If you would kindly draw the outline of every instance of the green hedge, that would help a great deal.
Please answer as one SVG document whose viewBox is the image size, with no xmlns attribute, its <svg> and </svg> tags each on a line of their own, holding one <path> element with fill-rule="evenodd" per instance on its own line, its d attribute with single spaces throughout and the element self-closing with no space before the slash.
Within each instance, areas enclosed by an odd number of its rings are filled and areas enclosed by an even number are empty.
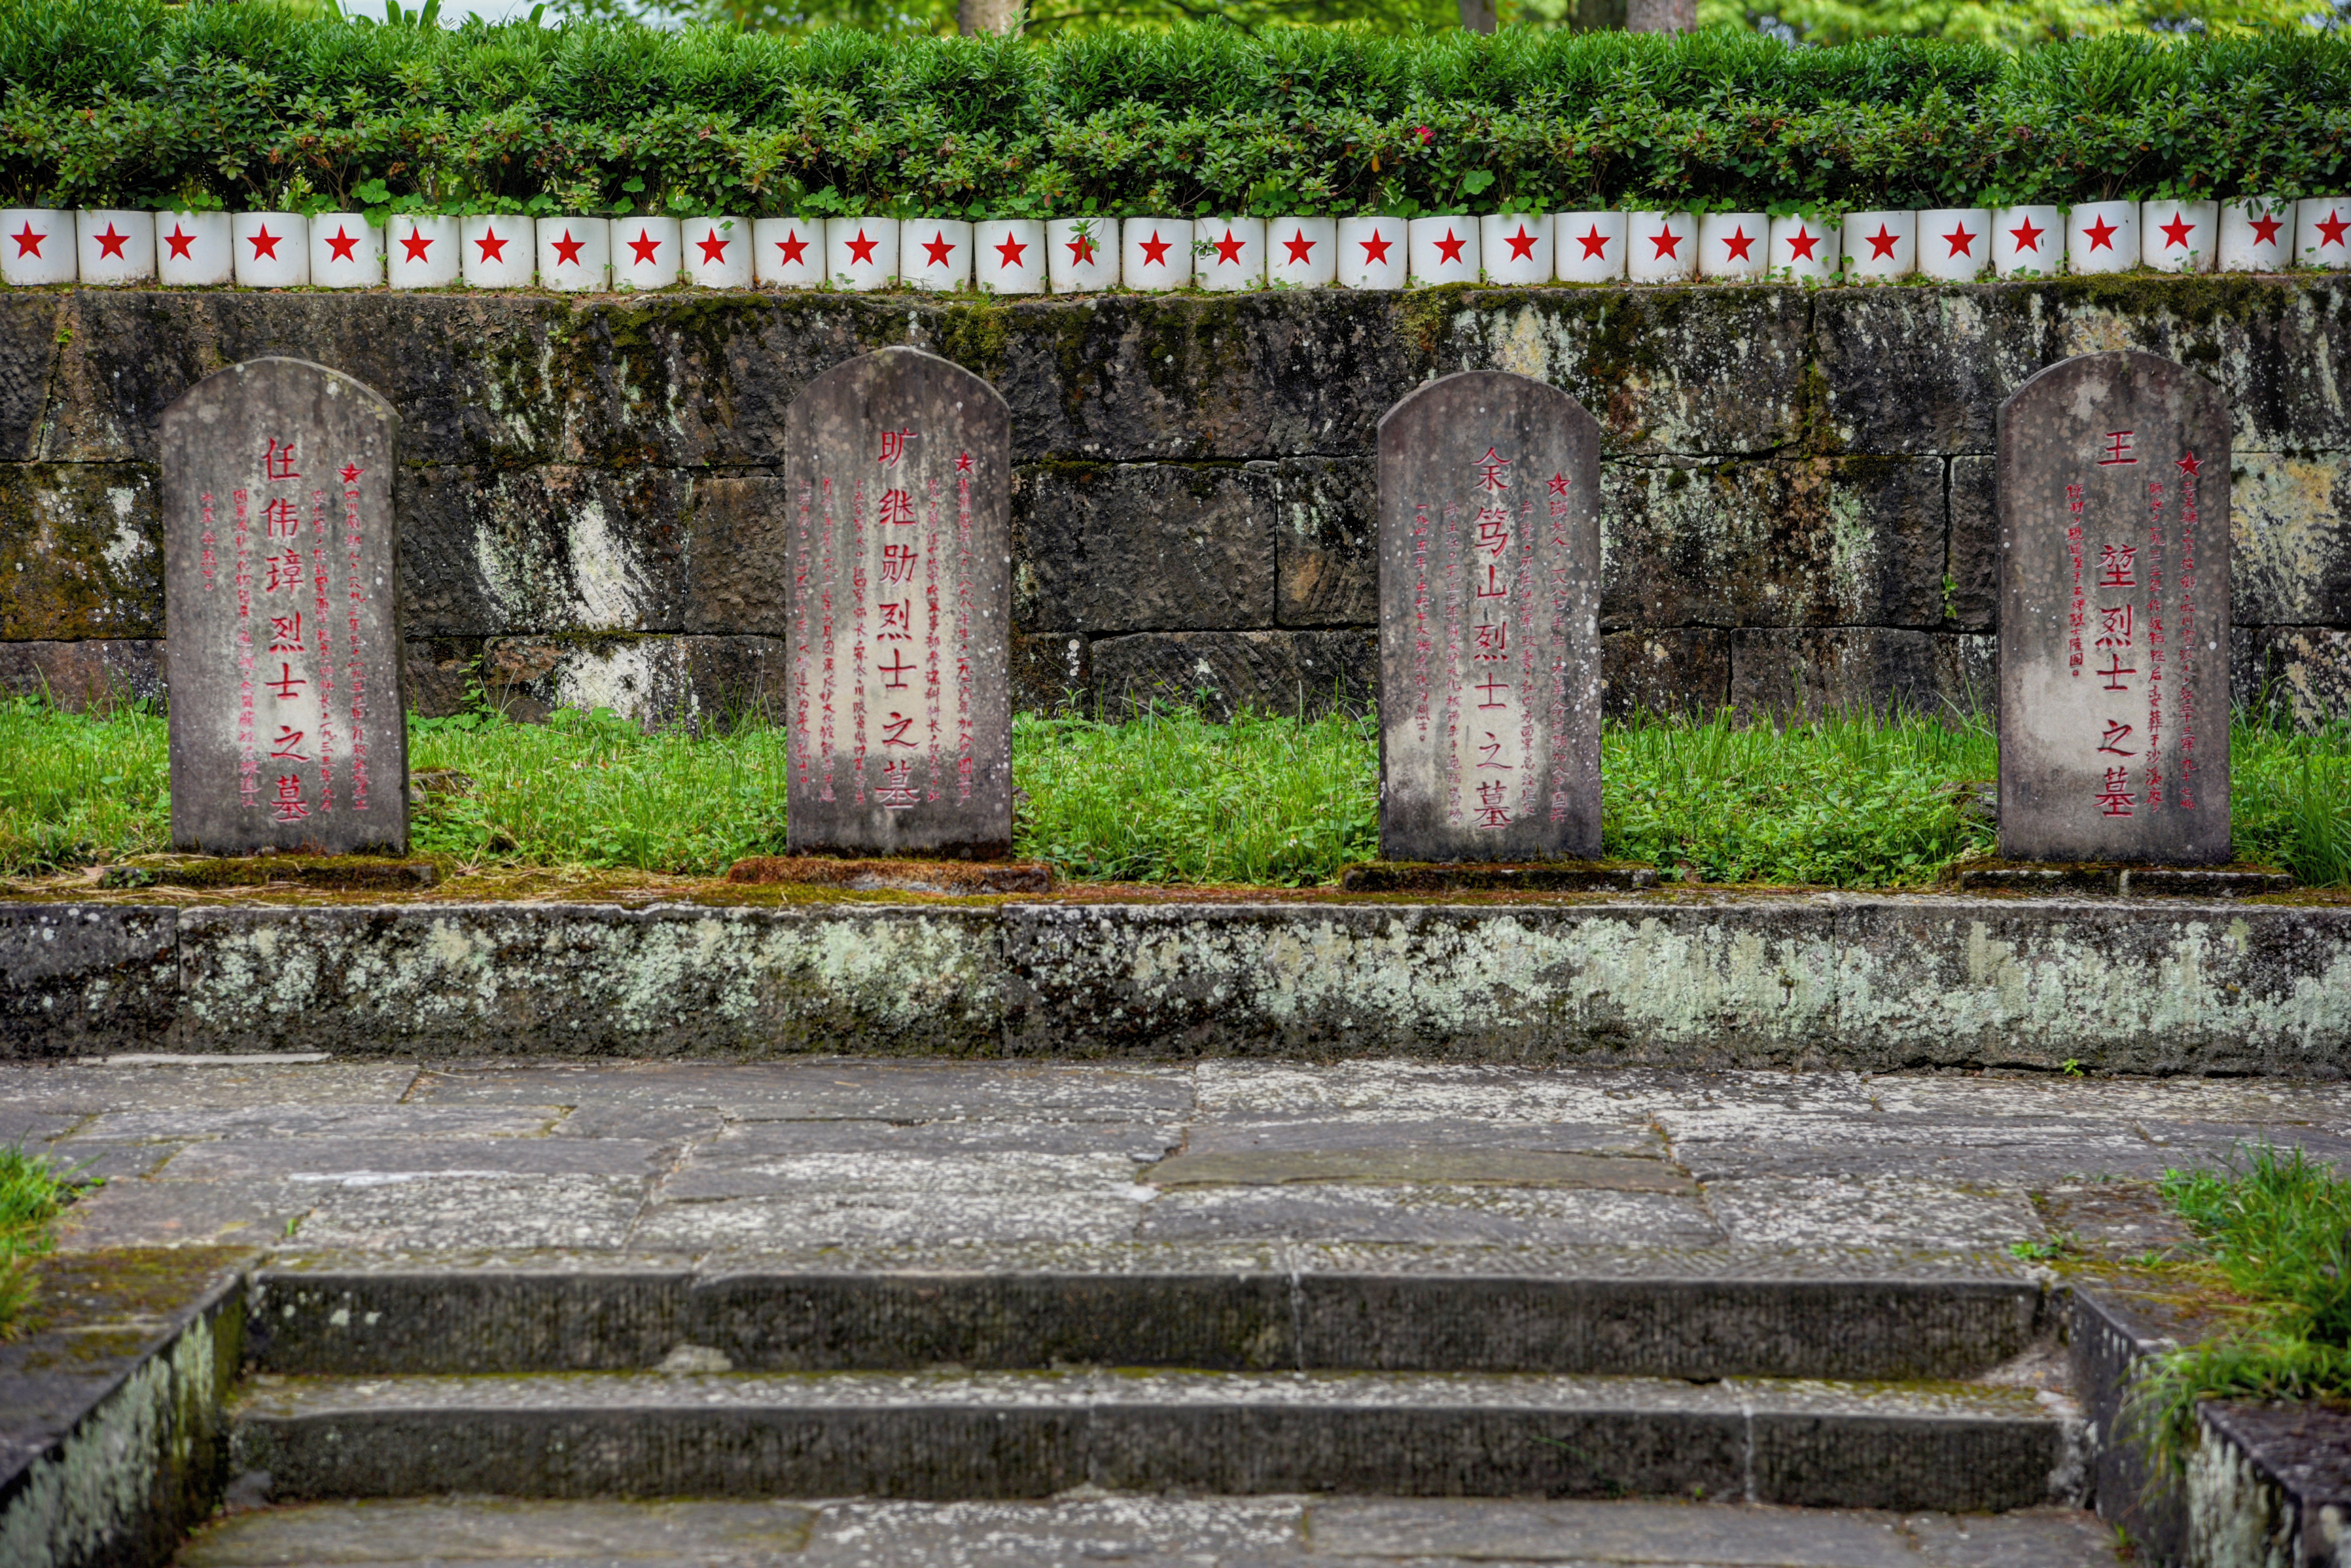
<svg viewBox="0 0 2351 1568">
<path fill-rule="evenodd" d="M 0 197 L 11 204 L 774 213 L 888 212 L 927 216 L 1571 209 L 1627 205 L 1790 210 L 2200 195 L 2338 193 L 2351 180 L 2351 37 L 2306 32 L 2204 39 L 2121 37 L 2006 53 L 1970 45 L 1892 41 L 1813 50 L 1727 31 L 1678 38 L 1525 30 L 1395 38 L 1332 31 L 1103 33 L 1050 42 L 650 30 L 628 25 L 469 25 L 455 30 L 299 18 L 277 4 L 193 4 L 168 9 L 150 0 L 0 0 Z"/>
</svg>

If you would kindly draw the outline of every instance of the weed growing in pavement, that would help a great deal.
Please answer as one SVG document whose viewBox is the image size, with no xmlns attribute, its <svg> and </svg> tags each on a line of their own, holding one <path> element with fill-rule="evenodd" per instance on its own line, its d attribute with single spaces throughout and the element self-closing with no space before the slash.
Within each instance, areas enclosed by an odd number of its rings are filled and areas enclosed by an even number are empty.
<svg viewBox="0 0 2351 1568">
<path fill-rule="evenodd" d="M 1990 852 L 1993 833 L 1971 799 L 1997 772 L 1996 741 L 1980 717 L 1852 715 L 1779 727 L 1719 716 L 1708 720 L 1647 716 L 1610 723 L 1603 732 L 1605 852 L 1687 870 L 1692 880 L 1873 887 L 1923 884 L 1957 859 Z M 1017 852 L 1087 879 L 1300 885 L 1328 881 L 1346 863 L 1376 855 L 1377 733 L 1370 718 L 1337 715 L 1311 720 L 1247 713 L 1226 724 L 1179 707 L 1118 719 L 1020 716 L 1013 727 L 1014 779 L 1025 796 L 1017 824 Z M 786 732 L 753 722 L 699 737 L 681 730 L 647 732 L 609 712 L 562 712 L 546 725 L 524 725 L 482 707 L 453 717 L 410 719 L 411 767 L 463 776 L 426 796 L 412 818 L 415 849 L 472 863 L 573 866 L 713 875 L 742 855 L 779 852 L 785 844 Z M 20 697 L 0 702 L 0 874 L 35 873 L 161 851 L 169 846 L 166 722 L 136 706 L 95 717 Z M 2311 886 L 2351 886 L 2351 722 L 2305 733 L 2241 718 L 2232 737 L 2235 828 L 2241 858 L 2275 861 Z"/>
<path fill-rule="evenodd" d="M 0 1339 L 11 1335 L 36 1295 L 35 1260 L 53 1249 L 56 1220 L 78 1183 L 72 1172 L 59 1172 L 46 1155 L 28 1155 L 19 1146 L 0 1147 Z"/>
<path fill-rule="evenodd" d="M 2162 1194 L 2196 1228 L 2209 1248 L 2211 1267 L 2231 1290 L 2252 1305 L 2244 1324 L 2157 1359 L 2133 1395 L 2133 1416 L 2165 1465 L 2176 1470 L 2195 1441 L 2197 1403 L 2207 1398 L 2304 1398 L 2351 1395 L 2351 1181 L 2295 1146 L 2283 1151 L 2263 1143 L 2245 1150 L 2220 1168 L 2167 1173 Z"/>
</svg>

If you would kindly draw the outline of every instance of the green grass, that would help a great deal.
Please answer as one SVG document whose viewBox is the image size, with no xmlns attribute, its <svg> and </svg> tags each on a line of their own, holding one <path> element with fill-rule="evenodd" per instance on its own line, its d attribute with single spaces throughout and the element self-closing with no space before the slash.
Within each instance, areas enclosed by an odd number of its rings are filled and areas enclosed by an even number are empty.
<svg viewBox="0 0 2351 1568">
<path fill-rule="evenodd" d="M 1982 720 L 1854 715 L 1782 728 L 1724 716 L 1704 721 L 1646 718 L 1607 725 L 1604 736 L 1605 851 L 1708 880 L 1878 887 L 1925 883 L 1956 859 L 1991 851 L 1991 828 L 1962 810 L 1968 785 L 1995 776 L 1997 743 Z M 1310 722 L 1253 714 L 1223 725 L 1178 708 L 1121 721 L 1021 716 L 1013 729 L 1015 782 L 1028 796 L 1018 821 L 1018 853 L 1052 861 L 1071 876 L 1103 880 L 1297 885 L 1328 882 L 1345 862 L 1376 857 L 1377 735 L 1369 720 L 1339 715 Z M 458 769 L 475 788 L 432 798 L 413 817 L 415 848 L 471 862 L 600 867 L 709 875 L 743 856 L 783 850 L 787 746 L 780 728 L 747 727 L 720 737 L 644 732 L 608 714 L 567 713 L 542 726 L 476 714 L 410 722 L 413 768 Z M 25 874 L 166 849 L 169 841 L 165 721 L 136 707 L 100 720 L 19 698 L 0 703 L 0 873 Z M 2351 886 L 2351 722 L 2304 735 L 2241 719 L 2233 734 L 2233 806 L 2240 856 L 2283 864 L 2307 885 Z"/>
<path fill-rule="evenodd" d="M 2307 1398 L 2351 1395 L 2351 1182 L 2295 1147 L 2283 1151 L 2262 1144 L 2219 1170 L 2174 1171 L 2164 1179 L 2163 1195 L 2203 1237 L 2220 1279 L 2252 1305 L 2250 1317 L 2239 1326 L 2158 1359 L 2135 1392 L 2133 1413 L 2165 1465 L 2175 1471 L 2194 1442 L 2196 1403 L 2206 1398 Z"/>
<path fill-rule="evenodd" d="M 36 1293 L 35 1260 L 54 1248 L 56 1218 L 68 1199 L 75 1183 L 69 1174 L 57 1172 L 46 1156 L 27 1155 L 22 1148 L 0 1147 L 0 1339 L 12 1334 Z"/>
</svg>

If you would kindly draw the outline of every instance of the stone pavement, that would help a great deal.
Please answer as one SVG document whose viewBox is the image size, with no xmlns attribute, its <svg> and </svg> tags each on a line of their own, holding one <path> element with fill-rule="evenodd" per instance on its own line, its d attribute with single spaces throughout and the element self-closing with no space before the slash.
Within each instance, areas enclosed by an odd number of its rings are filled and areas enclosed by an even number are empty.
<svg viewBox="0 0 2351 1568">
<path fill-rule="evenodd" d="M 1392 1501 L 1268 1497 L 1207 1500 L 1110 1497 L 1041 1503 L 776 1502 L 556 1503 L 474 1500 L 337 1503 L 230 1515 L 198 1534 L 183 1552 L 180 1568 L 281 1568 L 293 1564 L 471 1563 L 696 1564 L 710 1568 L 772 1563 L 822 1568 L 887 1564 L 905 1568 L 1050 1568 L 1111 1562 L 1138 1568 L 1272 1568 L 1279 1564 L 1437 1568 L 1447 1564 L 1640 1564 L 1676 1568 L 2084 1568 L 2117 1563 L 2112 1534 L 2085 1513 L 2051 1509 L 1979 1518 L 1639 1502 Z"/>
<path fill-rule="evenodd" d="M 1376 1061 L 1091 1066 L 818 1059 L 753 1064 L 504 1065 L 152 1058 L 0 1069 L 0 1133 L 107 1179 L 69 1212 L 66 1248 L 222 1242 L 290 1253 L 565 1254 L 619 1259 L 976 1249 L 989 1254 L 1238 1249 L 1262 1268 L 1297 1247 L 1444 1255 L 1489 1249 L 1988 1254 L 2054 1240 L 2121 1256 L 2178 1239 L 2151 1185 L 2164 1169 L 2224 1156 L 2243 1140 L 2268 1137 L 2336 1160 L 2351 1150 L 2351 1085 L 2297 1082 L 1529 1070 Z"/>
</svg>

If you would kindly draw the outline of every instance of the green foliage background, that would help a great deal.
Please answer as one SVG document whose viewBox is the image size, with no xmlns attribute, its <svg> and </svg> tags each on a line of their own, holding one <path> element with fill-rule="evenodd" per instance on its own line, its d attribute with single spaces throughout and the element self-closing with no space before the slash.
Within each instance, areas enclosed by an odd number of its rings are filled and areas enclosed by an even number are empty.
<svg viewBox="0 0 2351 1568">
<path fill-rule="evenodd" d="M 800 35 L 608 21 L 437 27 L 359 24 L 254 0 L 165 7 L 152 0 L 0 0 L 0 199 L 17 204 L 716 212 L 900 212 L 923 214 L 1570 209 L 1623 204 L 1789 209 L 2171 195 L 2333 193 L 2351 182 L 2351 37 L 2308 30 L 2164 39 L 2137 32 L 2007 51 L 1984 43 L 1884 39 L 1813 49 L 1728 29 L 1675 37 L 1520 27 L 1405 36 L 1310 27 L 1072 30 L 1038 41 L 921 37 L 835 28 Z"/>
</svg>

